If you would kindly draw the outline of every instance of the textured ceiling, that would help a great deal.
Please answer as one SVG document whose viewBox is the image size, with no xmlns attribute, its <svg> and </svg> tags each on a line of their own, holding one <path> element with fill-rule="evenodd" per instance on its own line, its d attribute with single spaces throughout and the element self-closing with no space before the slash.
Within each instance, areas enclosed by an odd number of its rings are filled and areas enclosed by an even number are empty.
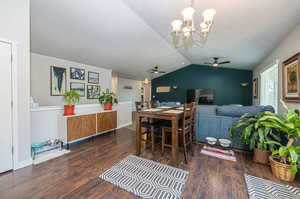
<svg viewBox="0 0 300 199">
<path fill-rule="evenodd" d="M 170 23 L 173 19 L 180 18 L 181 10 L 189 5 L 189 1 L 181 0 L 113 0 L 107 1 L 91 0 L 87 1 L 81 0 L 31 0 L 31 48 L 32 52 L 111 69 L 128 77 L 139 79 L 149 76 L 146 71 L 158 63 L 162 70 L 171 71 L 190 64 L 202 64 L 208 57 L 217 56 L 225 57 L 233 63 L 224 67 L 250 69 L 257 65 L 300 21 L 300 0 L 253 0 L 249 1 L 241 0 L 209 0 L 195 1 L 195 5 L 198 15 L 207 8 L 216 8 L 217 13 L 212 31 L 206 44 L 201 47 L 195 47 L 187 51 L 174 48 L 171 42 L 170 31 Z"/>
</svg>

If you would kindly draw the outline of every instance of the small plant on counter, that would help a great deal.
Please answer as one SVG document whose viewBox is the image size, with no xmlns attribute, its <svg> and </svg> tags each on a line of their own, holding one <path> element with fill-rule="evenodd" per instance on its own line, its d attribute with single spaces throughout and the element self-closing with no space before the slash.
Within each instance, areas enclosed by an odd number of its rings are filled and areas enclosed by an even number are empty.
<svg viewBox="0 0 300 199">
<path fill-rule="evenodd" d="M 287 107 L 283 101 L 281 101 L 283 105 L 288 112 L 282 117 L 278 115 L 268 116 L 268 120 L 264 122 L 264 125 L 270 128 L 274 128 L 278 130 L 288 141 L 284 144 L 279 142 L 273 141 L 268 142 L 279 146 L 279 149 L 273 150 L 270 159 L 273 174 L 278 178 L 282 180 L 289 181 L 294 181 L 295 175 L 298 170 L 298 162 L 300 155 L 300 145 L 295 145 L 295 141 L 300 138 L 300 114 L 299 110 L 291 110 Z"/>
<path fill-rule="evenodd" d="M 263 123 L 266 119 L 266 116 L 273 115 L 273 113 L 269 112 L 263 112 L 257 115 L 244 114 L 237 123 L 234 124 L 229 130 L 232 137 L 236 139 L 240 139 L 245 144 L 249 145 L 249 149 L 254 151 L 253 161 L 264 164 L 268 164 L 269 160 L 269 157 L 271 153 L 270 151 L 274 150 L 275 143 L 269 143 L 268 141 L 274 141 L 280 142 L 280 138 L 278 133 L 271 128 L 264 125 Z"/>
<path fill-rule="evenodd" d="M 75 91 L 74 91 L 70 90 L 72 91 L 68 91 L 64 94 L 63 99 L 64 103 L 65 101 L 64 110 L 64 115 L 74 115 L 74 110 L 75 104 L 79 102 L 80 100 L 80 95 Z"/>
<path fill-rule="evenodd" d="M 106 91 L 102 93 L 102 94 L 99 98 L 99 103 L 104 105 L 104 110 L 112 110 L 112 106 L 113 104 L 117 104 L 118 102 L 117 97 L 113 92 L 109 91 L 109 89 L 106 90 Z"/>
</svg>

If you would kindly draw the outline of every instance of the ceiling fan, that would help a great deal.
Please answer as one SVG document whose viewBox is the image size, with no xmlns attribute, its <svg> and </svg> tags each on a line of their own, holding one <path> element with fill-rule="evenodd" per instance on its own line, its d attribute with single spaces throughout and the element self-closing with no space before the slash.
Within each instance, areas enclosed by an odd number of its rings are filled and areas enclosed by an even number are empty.
<svg viewBox="0 0 300 199">
<path fill-rule="evenodd" d="M 158 68 L 158 66 L 155 66 L 154 68 L 150 70 L 150 73 L 154 74 L 152 73 L 156 74 L 161 73 L 167 73 L 164 71 L 160 71 Z"/>
<path fill-rule="evenodd" d="M 227 64 L 231 63 L 231 61 L 227 61 L 219 62 L 219 59 L 221 58 L 217 57 L 213 57 L 213 62 L 205 62 L 204 64 L 210 65 L 214 67 L 219 67 L 217 66 Z"/>
</svg>

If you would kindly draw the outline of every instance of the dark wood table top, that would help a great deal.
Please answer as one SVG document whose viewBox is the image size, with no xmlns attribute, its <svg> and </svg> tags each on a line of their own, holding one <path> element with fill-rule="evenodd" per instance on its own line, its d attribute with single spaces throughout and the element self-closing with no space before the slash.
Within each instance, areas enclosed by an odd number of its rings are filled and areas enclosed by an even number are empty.
<svg viewBox="0 0 300 199">
<path fill-rule="evenodd" d="M 183 108 L 181 107 L 162 107 L 164 108 L 159 107 L 157 108 L 152 108 L 143 110 L 137 113 L 141 117 L 148 117 L 162 119 L 168 119 L 176 117 L 182 117 L 183 115 Z"/>
</svg>

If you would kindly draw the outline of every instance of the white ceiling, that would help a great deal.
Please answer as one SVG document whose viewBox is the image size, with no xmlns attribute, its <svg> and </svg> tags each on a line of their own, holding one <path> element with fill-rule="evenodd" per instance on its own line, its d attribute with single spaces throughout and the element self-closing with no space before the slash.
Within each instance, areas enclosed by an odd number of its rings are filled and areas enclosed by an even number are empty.
<svg viewBox="0 0 300 199">
<path fill-rule="evenodd" d="M 204 47 L 195 47 L 187 51 L 174 49 L 170 35 L 170 23 L 173 19 L 180 18 L 181 10 L 189 5 L 189 1 L 185 0 L 111 0 L 107 1 L 91 0 L 87 1 L 81 0 L 31 0 L 31 48 L 32 52 L 111 69 L 125 76 L 140 79 L 150 75 L 146 71 L 158 63 L 162 70 L 171 71 L 190 64 L 202 64 L 208 57 L 217 56 L 225 57 L 233 62 L 226 67 L 245 69 L 250 69 L 257 65 L 300 21 L 300 0 L 228 0 L 224 1 L 216 0 L 195 0 L 195 7 L 199 14 L 207 8 L 215 8 L 217 12 L 214 25 L 207 42 Z"/>
</svg>

